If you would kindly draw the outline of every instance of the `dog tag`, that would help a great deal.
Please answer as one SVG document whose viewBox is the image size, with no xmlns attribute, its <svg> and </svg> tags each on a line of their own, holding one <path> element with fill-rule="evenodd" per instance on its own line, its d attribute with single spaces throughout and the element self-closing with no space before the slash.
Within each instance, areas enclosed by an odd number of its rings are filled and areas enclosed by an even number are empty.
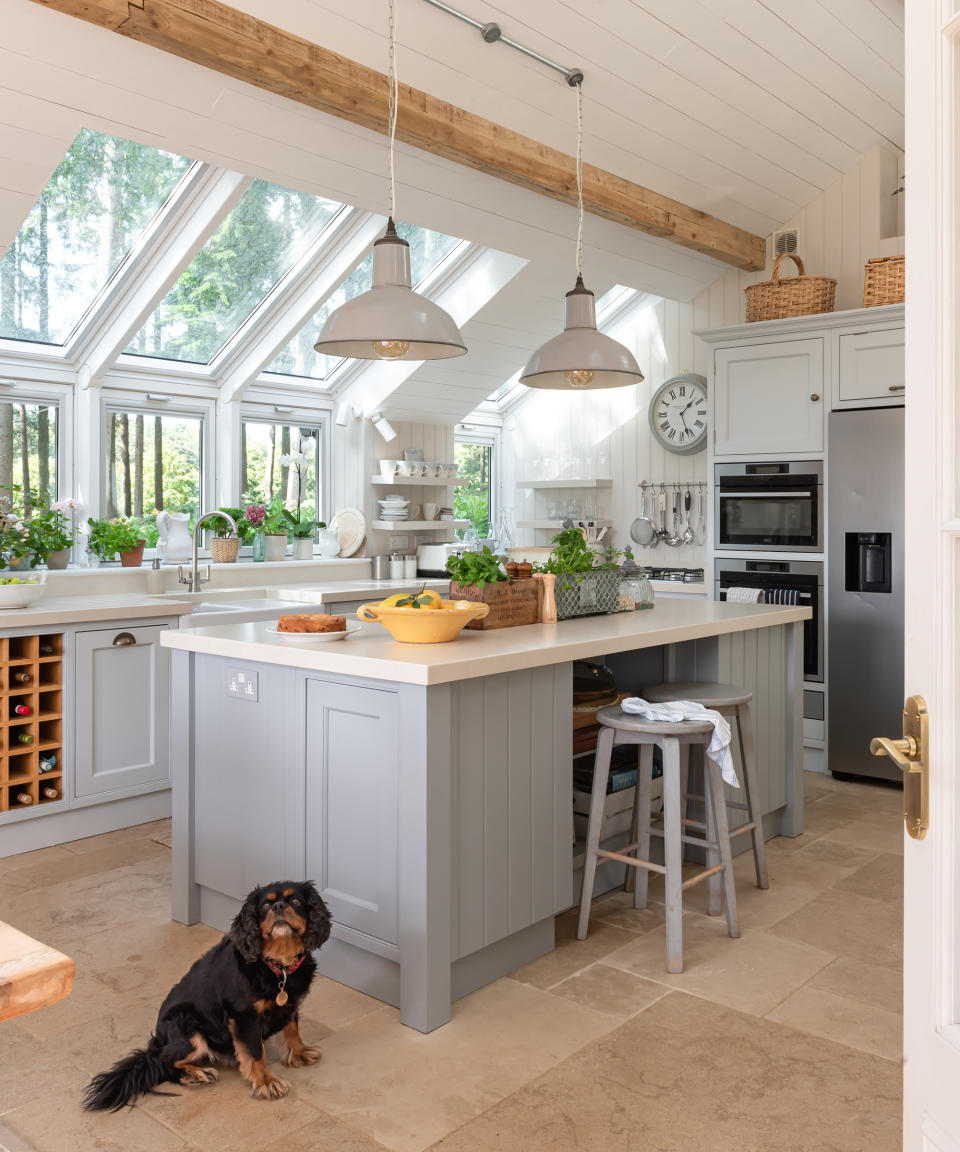
<svg viewBox="0 0 960 1152">
<path fill-rule="evenodd" d="M 287 1003 L 288 999 L 288 995 L 285 990 L 281 989 L 278 993 L 276 997 L 276 1001 L 277 1005 L 281 1007 Z"/>
</svg>

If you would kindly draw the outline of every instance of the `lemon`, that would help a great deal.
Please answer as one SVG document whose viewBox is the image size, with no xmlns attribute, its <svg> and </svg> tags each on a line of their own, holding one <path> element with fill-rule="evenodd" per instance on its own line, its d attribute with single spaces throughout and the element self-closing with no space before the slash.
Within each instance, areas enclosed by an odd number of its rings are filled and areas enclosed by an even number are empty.
<svg viewBox="0 0 960 1152">
<path fill-rule="evenodd" d="M 409 594 L 403 593 L 398 593 L 387 598 L 380 602 L 380 607 L 396 607 L 401 600 L 409 601 Z"/>
</svg>

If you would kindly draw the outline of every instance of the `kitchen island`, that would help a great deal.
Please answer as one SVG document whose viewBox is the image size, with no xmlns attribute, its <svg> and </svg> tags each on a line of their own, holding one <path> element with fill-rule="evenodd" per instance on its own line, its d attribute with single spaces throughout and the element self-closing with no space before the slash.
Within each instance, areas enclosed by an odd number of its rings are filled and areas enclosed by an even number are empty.
<svg viewBox="0 0 960 1152">
<path fill-rule="evenodd" d="M 761 801 L 766 835 L 802 832 L 802 623 L 809 609 L 664 599 L 651 611 L 567 620 L 557 624 L 465 633 L 448 645 L 403 645 L 373 623 L 343 642 L 298 644 L 268 635 L 262 623 L 165 633 L 172 660 L 173 918 L 225 928 L 252 886 L 288 877 L 314 879 L 334 917 L 333 934 L 317 957 L 321 972 L 399 1007 L 404 1023 L 426 1032 L 450 1020 L 450 1002 L 553 949 L 555 915 L 574 904 L 572 821 L 572 662 L 597 657 L 614 666 L 621 689 L 631 691 L 659 679 L 707 679 L 739 682 L 754 691 Z"/>
</svg>

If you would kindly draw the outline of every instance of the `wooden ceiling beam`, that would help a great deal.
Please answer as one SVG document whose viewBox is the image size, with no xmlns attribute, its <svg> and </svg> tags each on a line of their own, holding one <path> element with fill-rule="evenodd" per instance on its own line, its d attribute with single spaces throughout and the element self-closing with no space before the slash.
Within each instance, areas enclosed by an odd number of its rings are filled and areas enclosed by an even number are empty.
<svg viewBox="0 0 960 1152">
<path fill-rule="evenodd" d="M 130 38 L 372 130 L 386 132 L 387 78 L 381 73 L 214 0 L 34 0 L 42 5 L 105 27 Z M 400 84 L 397 135 L 404 142 L 565 203 L 576 203 L 575 158 L 407 85 Z M 601 217 L 671 241 L 746 271 L 765 267 L 765 246 L 763 238 L 594 166 L 584 164 L 584 210 Z"/>
</svg>

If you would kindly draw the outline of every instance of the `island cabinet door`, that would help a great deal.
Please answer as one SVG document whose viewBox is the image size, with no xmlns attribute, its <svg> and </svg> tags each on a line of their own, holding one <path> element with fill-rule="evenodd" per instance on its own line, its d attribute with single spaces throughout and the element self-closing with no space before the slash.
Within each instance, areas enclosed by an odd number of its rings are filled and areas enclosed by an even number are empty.
<svg viewBox="0 0 960 1152">
<path fill-rule="evenodd" d="M 167 625 L 138 627 L 114 626 L 107 629 L 79 630 L 75 640 L 75 673 L 76 697 L 74 796 L 80 800 L 96 797 L 100 799 L 169 782 L 168 732 L 169 654 L 159 643 Z"/>
<path fill-rule="evenodd" d="M 336 923 L 394 945 L 398 942 L 398 698 L 394 692 L 317 680 L 306 681 L 306 874 L 317 883 Z"/>
</svg>

